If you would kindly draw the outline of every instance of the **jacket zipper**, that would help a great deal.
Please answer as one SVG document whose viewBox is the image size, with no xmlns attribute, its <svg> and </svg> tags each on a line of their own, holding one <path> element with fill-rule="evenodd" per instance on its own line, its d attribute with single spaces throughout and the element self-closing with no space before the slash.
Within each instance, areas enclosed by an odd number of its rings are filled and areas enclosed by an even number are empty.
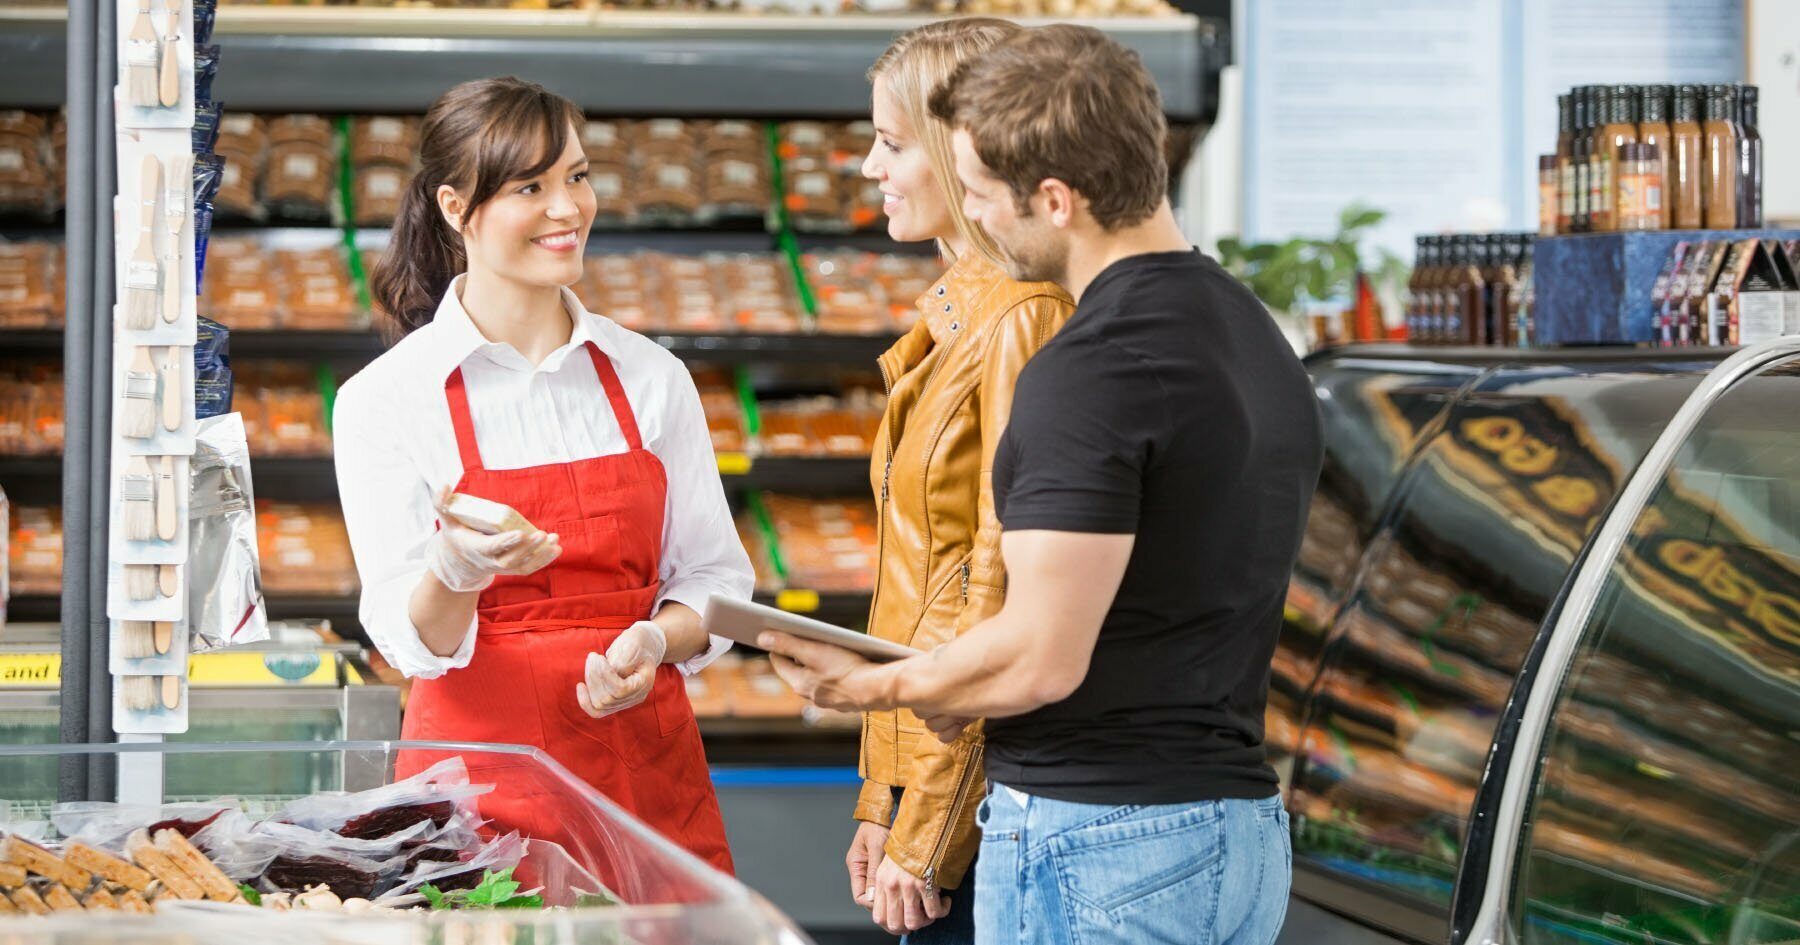
<svg viewBox="0 0 1800 945">
<path fill-rule="evenodd" d="M 966 606 L 968 602 L 969 598 L 971 575 L 971 568 L 969 563 L 965 562 L 961 567 L 961 596 L 962 604 Z"/>
<path fill-rule="evenodd" d="M 937 890 L 937 865 L 945 854 L 951 832 L 958 820 L 974 780 L 974 773 L 980 769 L 984 748 L 977 747 L 972 750 L 970 759 L 964 770 L 944 827 L 934 847 L 932 856 L 922 877 L 929 892 Z"/>
</svg>

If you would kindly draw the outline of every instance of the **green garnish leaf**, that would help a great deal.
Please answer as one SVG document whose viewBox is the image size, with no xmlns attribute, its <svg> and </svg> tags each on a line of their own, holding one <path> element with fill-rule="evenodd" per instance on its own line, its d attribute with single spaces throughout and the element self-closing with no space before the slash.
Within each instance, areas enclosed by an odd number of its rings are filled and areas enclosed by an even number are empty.
<svg viewBox="0 0 1800 945">
<path fill-rule="evenodd" d="M 449 908 L 449 898 L 435 886 L 429 883 L 425 883 L 419 887 L 419 891 L 429 903 L 432 910 L 441 910 Z"/>
<path fill-rule="evenodd" d="M 258 890 L 247 884 L 239 884 L 239 891 L 250 905 L 258 907 L 262 906 L 262 895 Z"/>
<path fill-rule="evenodd" d="M 495 908 L 502 909 L 535 908 L 543 908 L 545 904 L 543 896 L 535 895 L 515 896 L 505 901 L 496 904 Z"/>
</svg>

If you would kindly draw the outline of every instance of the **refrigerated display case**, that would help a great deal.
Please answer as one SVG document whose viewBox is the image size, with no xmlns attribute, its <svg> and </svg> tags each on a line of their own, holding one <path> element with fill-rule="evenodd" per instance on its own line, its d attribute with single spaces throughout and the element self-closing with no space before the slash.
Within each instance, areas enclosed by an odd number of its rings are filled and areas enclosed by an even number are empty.
<svg viewBox="0 0 1800 945">
<path fill-rule="evenodd" d="M 426 911 L 370 916 L 267 912 L 244 906 L 176 904 L 144 918 L 71 912 L 3 929 L 9 940 L 50 943 L 96 941 L 230 945 L 247 940 L 271 943 L 361 942 L 544 941 L 666 945 L 801 945 L 807 940 L 762 897 L 656 834 L 539 750 L 520 747 L 439 742 L 335 741 L 265 744 L 0 746 L 0 769 L 29 763 L 53 768 L 65 757 L 108 757 L 133 776 L 123 784 L 134 803 L 158 804 L 214 798 L 217 789 L 191 794 L 178 772 L 267 769 L 271 775 L 234 799 L 252 817 L 269 813 L 298 794 L 393 783 L 397 762 L 426 766 L 459 756 L 472 771 L 504 766 L 509 775 L 475 803 L 528 804 L 558 825 L 560 845 L 529 838 L 514 877 L 527 889 L 540 889 L 547 908 L 474 911 Z M 58 839 L 48 811 L 55 798 L 53 790 L 12 798 L 9 828 L 46 830 L 45 840 Z M 295 793 L 277 772 L 294 769 L 335 772 L 328 782 Z"/>
<path fill-rule="evenodd" d="M 1800 937 L 1800 789 L 1793 732 L 1800 730 L 1800 412 L 1800 338 L 1742 351 L 1480 352 L 1349 349 L 1309 360 L 1326 423 L 1327 457 L 1290 594 L 1267 720 L 1272 754 L 1284 765 L 1296 878 L 1283 942 L 1772 943 Z"/>
</svg>

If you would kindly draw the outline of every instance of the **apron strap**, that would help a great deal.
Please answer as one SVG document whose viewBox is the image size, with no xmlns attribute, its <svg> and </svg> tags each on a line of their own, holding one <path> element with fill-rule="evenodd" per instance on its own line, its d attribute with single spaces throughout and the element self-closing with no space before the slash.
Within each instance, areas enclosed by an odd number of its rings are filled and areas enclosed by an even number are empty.
<svg viewBox="0 0 1800 945">
<path fill-rule="evenodd" d="M 458 366 L 446 381 L 445 389 L 460 460 L 465 471 L 484 469 L 479 451 L 472 422 L 462 369 Z"/>
<path fill-rule="evenodd" d="M 630 449 L 636 451 L 644 448 L 634 414 L 610 358 L 603 354 L 593 342 L 589 341 L 586 345 L 613 412 Z"/>
</svg>

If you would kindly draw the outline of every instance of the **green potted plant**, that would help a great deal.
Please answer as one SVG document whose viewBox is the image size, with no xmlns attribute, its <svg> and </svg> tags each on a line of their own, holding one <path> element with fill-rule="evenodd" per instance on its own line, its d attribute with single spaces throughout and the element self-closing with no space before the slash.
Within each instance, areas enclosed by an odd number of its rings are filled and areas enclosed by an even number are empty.
<svg viewBox="0 0 1800 945">
<path fill-rule="evenodd" d="M 1301 318 L 1309 308 L 1330 307 L 1335 312 L 1347 308 L 1354 293 L 1357 273 L 1365 273 L 1379 294 L 1392 302 L 1411 271 L 1405 262 L 1384 248 L 1363 246 L 1371 230 L 1386 218 L 1386 212 L 1354 203 L 1340 212 L 1336 234 L 1329 238 L 1294 238 L 1280 243 L 1246 243 L 1236 238 L 1222 238 L 1217 245 L 1221 264 L 1249 287 L 1290 330 L 1296 330 L 1302 339 L 1307 334 Z"/>
</svg>

